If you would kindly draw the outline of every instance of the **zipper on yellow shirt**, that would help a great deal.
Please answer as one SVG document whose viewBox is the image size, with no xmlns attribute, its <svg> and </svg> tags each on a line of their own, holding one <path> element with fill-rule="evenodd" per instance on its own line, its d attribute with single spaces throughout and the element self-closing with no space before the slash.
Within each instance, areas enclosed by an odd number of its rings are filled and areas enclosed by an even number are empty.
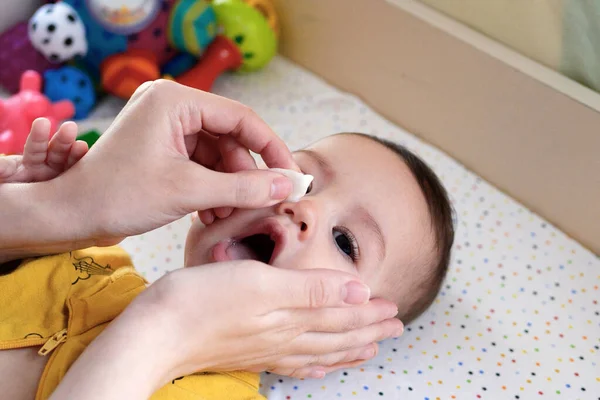
<svg viewBox="0 0 600 400">
<path fill-rule="evenodd" d="M 63 329 L 55 334 L 42 346 L 38 352 L 39 355 L 46 356 L 67 339 L 67 329 Z"/>
</svg>

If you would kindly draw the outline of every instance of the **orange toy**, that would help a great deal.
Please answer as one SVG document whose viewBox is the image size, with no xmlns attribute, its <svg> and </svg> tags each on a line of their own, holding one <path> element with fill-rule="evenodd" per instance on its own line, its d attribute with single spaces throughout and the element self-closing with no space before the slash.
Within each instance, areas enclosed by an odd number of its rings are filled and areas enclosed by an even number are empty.
<svg viewBox="0 0 600 400">
<path fill-rule="evenodd" d="M 127 98 L 131 97 L 140 84 L 147 81 L 152 81 L 160 78 L 160 73 L 156 58 L 153 54 L 147 51 L 139 50 L 130 50 L 124 53 L 117 54 L 107 58 L 101 65 L 102 86 L 106 91 L 122 98 Z"/>
</svg>

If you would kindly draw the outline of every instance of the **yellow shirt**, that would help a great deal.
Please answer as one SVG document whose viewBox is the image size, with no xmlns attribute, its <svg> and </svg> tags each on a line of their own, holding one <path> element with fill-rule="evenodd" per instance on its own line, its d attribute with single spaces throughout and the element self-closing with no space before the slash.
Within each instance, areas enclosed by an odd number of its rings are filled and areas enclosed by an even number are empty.
<svg viewBox="0 0 600 400">
<path fill-rule="evenodd" d="M 58 255 L 24 260 L 16 270 L 5 276 L 0 276 L 0 350 L 11 349 L 41 345 L 40 354 L 49 358 L 39 383 L 36 400 L 48 399 L 72 364 L 83 351 L 102 331 L 146 286 L 146 281 L 134 269 L 128 255 L 118 247 L 92 248 Z M 257 374 L 242 372 L 225 373 L 199 373 L 176 379 L 161 388 L 152 396 L 151 400 L 175 399 L 188 400 L 252 400 L 265 399 L 258 392 L 259 378 Z"/>
</svg>

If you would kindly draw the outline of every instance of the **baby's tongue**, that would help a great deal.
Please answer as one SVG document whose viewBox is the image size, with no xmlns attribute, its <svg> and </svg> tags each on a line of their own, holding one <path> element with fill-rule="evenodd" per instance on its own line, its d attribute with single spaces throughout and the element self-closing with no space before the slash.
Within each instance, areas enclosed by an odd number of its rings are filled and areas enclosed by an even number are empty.
<svg viewBox="0 0 600 400">
<path fill-rule="evenodd" d="M 251 248 L 244 244 L 239 242 L 234 242 L 227 248 L 226 252 L 231 260 L 258 260 L 258 256 Z"/>
</svg>

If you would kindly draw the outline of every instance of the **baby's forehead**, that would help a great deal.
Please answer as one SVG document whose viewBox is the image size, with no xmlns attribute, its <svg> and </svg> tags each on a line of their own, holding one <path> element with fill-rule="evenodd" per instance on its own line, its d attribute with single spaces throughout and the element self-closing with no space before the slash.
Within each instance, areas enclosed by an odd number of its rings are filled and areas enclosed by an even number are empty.
<svg viewBox="0 0 600 400">
<path fill-rule="evenodd" d="M 304 149 L 326 154 L 340 154 L 340 151 L 348 151 L 354 154 L 358 153 L 362 158 L 366 158 L 371 154 L 376 153 L 380 156 L 387 154 L 387 158 L 392 158 L 399 161 L 405 162 L 400 156 L 383 144 L 372 138 L 363 134 L 347 133 L 340 133 L 328 136 L 309 144 L 303 148 L 296 151 L 301 153 Z"/>
</svg>

